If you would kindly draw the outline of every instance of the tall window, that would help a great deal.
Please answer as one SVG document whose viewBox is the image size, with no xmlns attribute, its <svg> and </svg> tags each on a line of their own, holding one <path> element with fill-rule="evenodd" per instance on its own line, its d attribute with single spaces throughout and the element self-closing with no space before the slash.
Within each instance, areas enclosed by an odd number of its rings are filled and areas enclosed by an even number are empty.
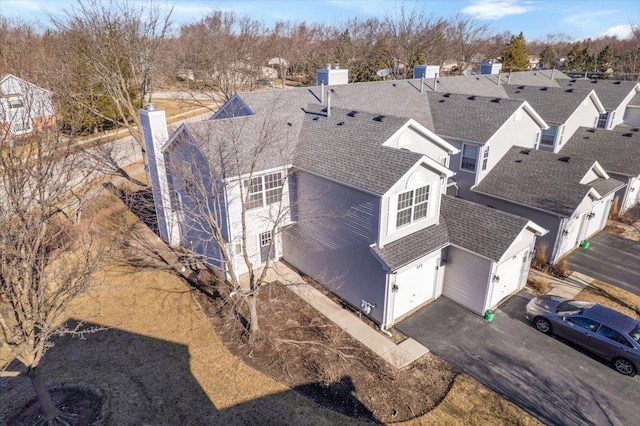
<svg viewBox="0 0 640 426">
<path fill-rule="evenodd" d="M 484 147 L 482 161 L 482 171 L 486 171 L 488 164 L 489 153 L 489 149 L 490 147 L 488 145 Z"/>
<path fill-rule="evenodd" d="M 605 114 L 600 114 L 597 121 L 597 128 L 606 128 L 607 126 L 608 113 L 603 113 Z"/>
<path fill-rule="evenodd" d="M 276 173 L 268 174 L 263 176 L 255 177 L 250 180 L 245 181 L 245 187 L 248 191 L 248 198 L 246 206 L 247 210 L 263 207 L 267 205 L 275 203 L 281 200 L 283 183 L 282 174 L 278 172 Z"/>
<path fill-rule="evenodd" d="M 555 138 L 557 130 L 557 126 L 550 126 L 549 128 L 542 131 L 542 133 L 540 143 L 542 145 L 549 146 L 553 146 L 555 141 Z"/>
<path fill-rule="evenodd" d="M 461 159 L 460 169 L 475 172 L 478 156 L 479 146 L 463 144 Z"/>
<path fill-rule="evenodd" d="M 427 217 L 428 210 L 430 186 L 427 185 L 416 189 L 404 192 L 399 194 L 398 198 L 396 224 L 397 228 L 407 225 L 421 219 Z"/>
</svg>

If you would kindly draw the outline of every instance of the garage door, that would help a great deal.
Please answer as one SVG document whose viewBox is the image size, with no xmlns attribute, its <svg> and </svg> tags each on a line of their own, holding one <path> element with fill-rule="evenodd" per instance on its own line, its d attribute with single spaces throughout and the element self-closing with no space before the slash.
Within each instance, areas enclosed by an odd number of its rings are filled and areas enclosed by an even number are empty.
<svg viewBox="0 0 640 426">
<path fill-rule="evenodd" d="M 491 266 L 490 261 L 457 248 L 452 247 L 449 251 L 448 262 L 446 266 L 444 286 L 442 295 L 474 312 L 480 314 L 484 314 L 484 305 Z"/>
<path fill-rule="evenodd" d="M 525 250 L 499 264 L 496 270 L 496 277 L 497 281 L 493 283 L 493 288 L 488 307 L 494 306 L 498 304 L 505 298 L 517 290 L 521 288 L 524 280 L 524 274 L 527 265 L 529 249 Z"/>
<path fill-rule="evenodd" d="M 394 299 L 393 312 L 394 321 L 400 317 L 406 314 L 434 297 L 438 273 L 439 256 L 428 260 L 418 265 L 397 274 L 395 283 L 396 287 Z"/>
<path fill-rule="evenodd" d="M 610 200 L 609 199 L 605 200 L 602 200 L 595 205 L 593 207 L 590 215 L 590 219 L 588 219 L 587 230 L 584 238 L 588 238 L 603 228 L 605 223 L 605 216 L 604 218 L 606 208 Z"/>
<path fill-rule="evenodd" d="M 560 257 L 574 248 L 580 243 L 583 238 L 584 233 L 587 220 L 587 213 L 583 213 L 582 215 L 572 220 L 567 224 L 565 229 L 568 233 L 566 236 L 562 238 L 562 246 L 557 256 Z"/>
</svg>

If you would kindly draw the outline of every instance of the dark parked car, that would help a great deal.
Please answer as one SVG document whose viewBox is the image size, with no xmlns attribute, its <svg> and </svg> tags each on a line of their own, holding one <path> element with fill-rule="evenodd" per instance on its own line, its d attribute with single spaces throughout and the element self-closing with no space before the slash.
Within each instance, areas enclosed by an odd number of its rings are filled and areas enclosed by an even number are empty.
<svg viewBox="0 0 640 426">
<path fill-rule="evenodd" d="M 534 298 L 526 305 L 526 318 L 532 322 L 536 329 L 544 333 L 557 335 L 586 349 L 612 363 L 613 368 L 620 373 L 632 376 L 636 374 L 640 365 L 640 323 L 634 319 L 612 309 L 596 304 L 587 302 L 570 300 L 557 296 L 544 296 Z"/>
</svg>

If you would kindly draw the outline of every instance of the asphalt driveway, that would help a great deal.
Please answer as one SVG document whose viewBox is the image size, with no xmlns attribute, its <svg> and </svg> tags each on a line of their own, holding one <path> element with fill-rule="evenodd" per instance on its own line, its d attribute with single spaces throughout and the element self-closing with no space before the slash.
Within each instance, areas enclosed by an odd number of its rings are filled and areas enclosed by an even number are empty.
<svg viewBox="0 0 640 426">
<path fill-rule="evenodd" d="M 568 256 L 569 269 L 575 270 L 589 276 L 611 284 L 640 296 L 640 243 L 605 232 L 600 232 L 590 240 L 590 246 L 587 250 L 579 248 Z"/>
<path fill-rule="evenodd" d="M 538 332 L 524 318 L 524 308 L 531 296 L 522 291 L 506 303 L 496 312 L 493 322 L 489 322 L 443 297 L 435 301 L 401 322 L 397 327 L 403 333 L 422 343 L 434 353 L 538 418 L 546 424 L 573 424 L 622 425 L 637 424 L 638 418 L 637 397 L 640 393 L 640 375 L 633 378 L 621 375 L 604 363 L 578 350 L 566 343 Z"/>
</svg>

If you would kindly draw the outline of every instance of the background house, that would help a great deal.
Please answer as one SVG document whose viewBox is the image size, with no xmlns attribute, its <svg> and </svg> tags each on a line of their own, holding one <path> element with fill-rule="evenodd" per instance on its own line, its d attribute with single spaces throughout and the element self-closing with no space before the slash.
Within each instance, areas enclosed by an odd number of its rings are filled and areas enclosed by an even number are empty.
<svg viewBox="0 0 640 426">
<path fill-rule="evenodd" d="M 6 74 L 0 81 L 0 125 L 14 135 L 25 135 L 37 130 L 42 130 L 55 124 L 55 119 L 51 94 L 48 90 L 42 88 L 10 74 Z"/>
</svg>

